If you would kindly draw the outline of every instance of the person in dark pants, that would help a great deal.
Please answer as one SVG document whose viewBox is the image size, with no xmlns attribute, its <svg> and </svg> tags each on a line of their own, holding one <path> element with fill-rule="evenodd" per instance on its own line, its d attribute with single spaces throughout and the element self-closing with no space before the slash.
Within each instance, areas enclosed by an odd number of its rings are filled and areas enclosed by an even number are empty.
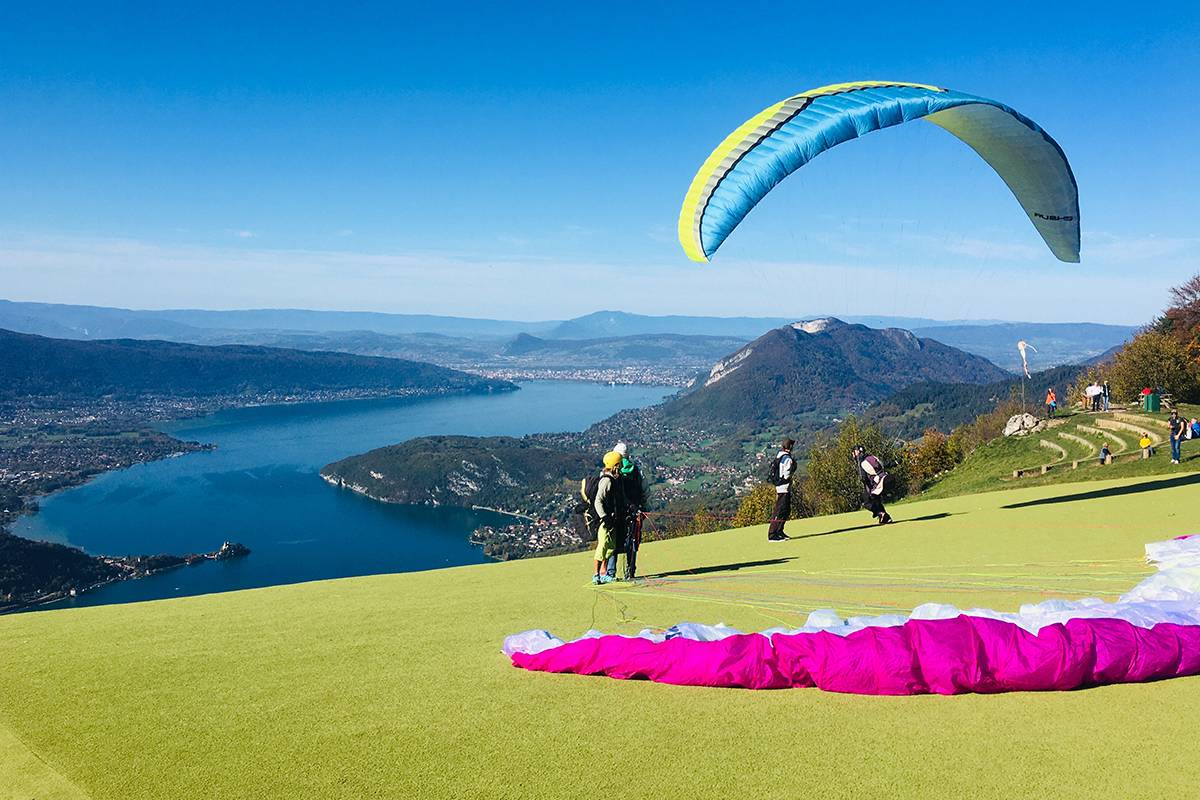
<svg viewBox="0 0 1200 800">
<path fill-rule="evenodd" d="M 1168 421 L 1172 459 L 1172 463 L 1176 464 L 1180 463 L 1181 457 L 1181 444 L 1184 437 L 1186 435 L 1187 425 L 1185 421 L 1179 417 L 1177 410 L 1173 410 Z"/>
<path fill-rule="evenodd" d="M 879 524 L 888 524 L 893 521 L 885 508 L 882 501 L 886 480 L 888 475 L 879 459 L 872 455 L 868 455 L 860 444 L 853 449 L 853 458 L 858 468 L 860 479 L 863 485 L 863 505 L 877 520 Z"/>
<path fill-rule="evenodd" d="M 784 531 L 784 526 L 790 515 L 791 484 L 795 466 L 791 453 L 795 443 L 791 438 L 785 438 L 780 445 L 780 450 L 774 460 L 771 473 L 771 482 L 775 485 L 776 497 L 768 532 L 768 541 L 784 541 L 789 538 Z"/>
<path fill-rule="evenodd" d="M 636 577 L 637 554 L 640 546 L 643 520 L 647 503 L 645 485 L 640 468 L 628 455 L 627 445 L 623 442 L 617 442 L 612 451 L 622 455 L 622 460 L 618 470 L 618 483 L 621 491 L 626 518 L 624 528 L 625 533 L 622 552 L 626 558 L 624 573 L 624 580 L 629 581 Z M 616 554 L 610 560 L 608 575 L 616 577 Z"/>
</svg>

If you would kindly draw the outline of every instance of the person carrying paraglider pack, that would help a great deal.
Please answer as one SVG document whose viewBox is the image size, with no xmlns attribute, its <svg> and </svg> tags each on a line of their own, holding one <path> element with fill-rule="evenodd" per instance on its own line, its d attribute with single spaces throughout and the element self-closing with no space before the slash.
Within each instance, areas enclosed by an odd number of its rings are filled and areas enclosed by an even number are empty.
<svg viewBox="0 0 1200 800">
<path fill-rule="evenodd" d="M 597 475 L 584 480 L 581 491 L 584 502 L 584 517 L 589 529 L 596 532 L 597 544 L 594 554 L 594 567 L 593 584 L 607 584 L 615 579 L 609 576 L 605 568 L 610 557 L 616 554 L 623 518 L 623 505 L 620 488 L 617 483 L 621 461 L 621 455 L 611 451 L 603 457 L 603 470 Z"/>
<path fill-rule="evenodd" d="M 645 516 L 646 502 L 646 491 L 640 467 L 628 455 L 628 446 L 623 442 L 619 442 L 613 447 L 613 451 L 621 456 L 621 462 L 618 468 L 618 485 L 620 489 L 623 508 L 623 547 L 610 557 L 607 573 L 610 578 L 616 579 L 617 555 L 624 554 L 626 559 L 623 576 L 626 581 L 633 580 L 636 576 L 637 553 L 640 546 L 643 520 Z"/>
<path fill-rule="evenodd" d="M 891 523 L 892 519 L 884 507 L 882 500 L 888 475 L 881 462 L 877 457 L 867 454 L 864 447 L 857 444 L 852 451 L 854 461 L 857 465 L 860 479 L 863 486 L 863 506 L 870 511 L 881 525 Z"/>
<path fill-rule="evenodd" d="M 791 454 L 795 442 L 790 438 L 784 438 L 781 443 L 779 451 L 772 464 L 770 479 L 775 488 L 776 498 L 768 531 L 768 541 L 774 542 L 785 541 L 789 538 L 784 531 L 784 526 L 790 515 L 791 484 L 795 466 L 795 462 Z"/>
</svg>

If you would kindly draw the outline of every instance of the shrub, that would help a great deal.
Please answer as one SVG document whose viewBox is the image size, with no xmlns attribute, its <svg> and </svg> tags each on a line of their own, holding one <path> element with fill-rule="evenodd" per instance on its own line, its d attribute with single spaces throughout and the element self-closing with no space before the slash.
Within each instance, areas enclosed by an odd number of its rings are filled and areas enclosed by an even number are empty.
<svg viewBox="0 0 1200 800">
<path fill-rule="evenodd" d="M 891 476 L 889 495 L 891 499 L 904 495 L 909 483 L 903 456 L 903 446 L 888 437 L 875 425 L 863 426 L 853 417 L 849 417 L 838 429 L 833 439 L 815 444 L 810 450 L 807 476 L 802 491 L 805 506 L 815 514 L 831 514 L 855 510 L 861 506 L 862 486 L 851 452 L 855 445 L 862 445 L 868 453 L 879 458 Z"/>
<path fill-rule="evenodd" d="M 960 450 L 951 444 L 951 438 L 934 428 L 928 428 L 919 440 L 909 443 L 905 449 L 904 459 L 907 466 L 909 492 L 919 492 L 933 482 L 938 476 L 954 467 L 959 461 Z"/>
<path fill-rule="evenodd" d="M 777 495 L 774 484 L 760 483 L 744 496 L 732 521 L 732 527 L 747 527 L 753 525 L 764 524 L 770 521 Z M 790 520 L 806 516 L 802 489 L 803 481 L 794 480 L 791 490 Z"/>
</svg>

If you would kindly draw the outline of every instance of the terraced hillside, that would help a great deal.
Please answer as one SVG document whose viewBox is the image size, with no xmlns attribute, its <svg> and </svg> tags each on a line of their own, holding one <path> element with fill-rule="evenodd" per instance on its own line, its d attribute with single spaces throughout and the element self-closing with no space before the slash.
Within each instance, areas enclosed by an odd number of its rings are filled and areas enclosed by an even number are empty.
<svg viewBox="0 0 1200 800">
<path fill-rule="evenodd" d="M 1096 414 L 1079 412 L 1061 414 L 1041 430 L 1022 436 L 996 439 L 972 452 L 965 461 L 919 496 L 924 499 L 995 490 L 1010 487 L 1181 473 L 1200 467 L 1200 440 L 1185 441 L 1182 448 L 1183 459 L 1180 465 L 1171 465 L 1166 419 L 1168 415 L 1115 410 Z M 1146 458 L 1139 443 L 1144 433 L 1153 441 L 1153 454 Z M 1200 413 L 1198 407 L 1182 406 L 1180 414 L 1190 419 Z M 1111 451 L 1112 463 L 1100 464 L 1100 454 L 1105 443 Z"/>
<path fill-rule="evenodd" d="M 788 523 L 792 541 L 769 545 L 762 527 L 648 544 L 642 551 L 646 582 L 591 588 L 588 554 L 296 585 L 143 604 L 42 612 L 0 619 L 0 798 L 471 798 L 703 798 L 809 796 L 838 798 L 1187 797 L 1195 793 L 1200 767 L 1186 752 L 1200 708 L 1200 677 L 1061 693 L 911 697 L 841 696 L 808 689 L 758 693 L 519 672 L 498 652 L 503 635 L 537 626 L 571 637 L 591 628 L 627 633 L 686 620 L 727 623 L 745 630 L 800 625 L 811 610 L 830 606 L 843 614 L 907 609 L 927 600 L 1014 610 L 1023 602 L 1088 595 L 1111 599 L 1150 572 L 1141 557 L 1144 543 L 1195 531 L 1200 473 L 1024 488 L 899 505 L 896 526 L 874 527 L 865 512 Z"/>
</svg>

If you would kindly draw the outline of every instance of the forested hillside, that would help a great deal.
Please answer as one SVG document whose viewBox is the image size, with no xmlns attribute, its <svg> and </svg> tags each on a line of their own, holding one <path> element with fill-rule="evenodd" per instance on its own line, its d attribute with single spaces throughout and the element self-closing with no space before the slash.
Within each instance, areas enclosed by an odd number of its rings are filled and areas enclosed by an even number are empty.
<svg viewBox="0 0 1200 800">
<path fill-rule="evenodd" d="M 203 346 L 160 341 L 118 340 L 87 341 L 55 339 L 0 330 L 0 396 L 47 395 L 82 397 L 194 396 L 281 394 L 327 391 L 358 390 L 382 393 L 481 392 L 510 390 L 516 386 L 503 381 L 491 380 L 426 363 L 325 352 L 312 352 L 253 346 Z"/>
</svg>

